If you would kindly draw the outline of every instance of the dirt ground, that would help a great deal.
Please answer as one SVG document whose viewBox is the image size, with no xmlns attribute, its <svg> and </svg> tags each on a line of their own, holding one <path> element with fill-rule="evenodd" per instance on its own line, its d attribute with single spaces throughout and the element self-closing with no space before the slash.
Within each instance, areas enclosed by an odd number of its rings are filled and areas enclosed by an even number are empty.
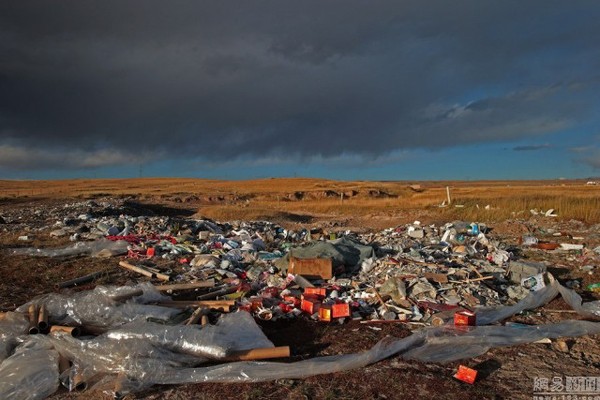
<svg viewBox="0 0 600 400">
<path fill-rule="evenodd" d="M 600 377 L 600 347 L 597 335 L 566 339 L 566 349 L 555 341 L 551 344 L 531 344 L 491 350 L 479 357 L 449 364 L 421 363 L 393 357 L 362 369 L 295 380 L 283 380 L 252 384 L 201 384 L 174 386 L 156 386 L 147 391 L 127 396 L 132 399 L 347 399 L 533 399 L 535 378 Z M 53 292 L 57 283 L 100 270 L 107 273 L 92 284 L 81 286 L 75 290 L 89 289 L 102 284 L 129 284 L 142 281 L 138 276 L 118 268 L 118 259 L 71 258 L 63 259 L 11 255 L 9 249 L 28 246 L 52 247 L 67 244 L 69 239 L 52 239 L 45 235 L 35 235 L 34 242 L 20 242 L 17 237 L 28 233 L 22 230 L 4 229 L 0 224 L 0 311 L 10 311 L 39 294 Z M 293 357 L 280 361 L 287 362 L 325 355 L 344 354 L 366 350 L 386 336 L 403 337 L 412 334 L 406 325 L 401 323 L 370 325 L 352 321 L 342 324 L 324 324 L 304 318 L 273 322 L 260 321 L 261 328 L 276 346 L 290 345 Z M 597 227 L 571 220 L 542 219 L 510 220 L 493 225 L 492 234 L 507 243 L 516 245 L 521 234 L 531 232 L 541 236 L 549 228 L 575 236 L 585 236 L 586 248 L 595 248 L 600 242 Z M 559 254 L 536 249 L 523 252 L 520 256 L 524 259 L 549 261 L 554 267 L 550 271 L 562 282 L 580 279 L 579 293 L 587 300 L 595 299 L 594 294 L 582 291 L 589 283 L 600 282 L 600 273 L 596 267 L 591 274 L 580 269 L 591 262 L 581 255 Z M 438 216 L 421 212 L 416 215 L 398 209 L 397 214 L 405 217 L 385 222 L 385 215 L 339 220 L 331 216 L 324 215 L 311 217 L 310 224 L 369 230 L 374 228 L 360 221 L 377 219 L 377 225 L 394 226 L 404 219 L 408 222 L 418 218 L 425 223 L 437 222 Z M 561 299 L 555 299 L 543 308 L 515 316 L 510 320 L 530 324 L 538 324 L 578 318 Z M 36 225 L 35 217 L 26 212 L 36 207 L 50 207 L 73 199 L 50 198 L 16 198 L 0 201 L 0 215 L 8 211 L 22 210 L 25 215 L 23 225 Z M 168 202 L 158 197 L 145 197 L 142 203 L 149 208 L 175 216 L 189 217 L 198 211 L 194 204 Z M 465 384 L 452 377 L 460 363 L 479 370 L 479 377 L 474 385 Z M 69 393 L 63 388 L 50 399 L 112 398 L 102 393 Z M 283 215 L 278 223 L 297 226 L 303 223 Z"/>
</svg>

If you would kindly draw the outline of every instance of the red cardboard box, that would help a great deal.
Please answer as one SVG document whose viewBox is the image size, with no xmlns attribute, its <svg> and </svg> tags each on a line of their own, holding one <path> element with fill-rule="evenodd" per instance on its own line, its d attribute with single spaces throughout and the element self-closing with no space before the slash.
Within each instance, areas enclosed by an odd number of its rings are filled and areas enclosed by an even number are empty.
<svg viewBox="0 0 600 400">
<path fill-rule="evenodd" d="M 332 318 L 332 306 L 330 305 L 322 305 L 319 309 L 319 320 L 325 322 L 330 322 Z"/>
<path fill-rule="evenodd" d="M 457 372 L 454 376 L 457 379 L 467 383 L 472 384 L 475 382 L 477 375 L 478 372 L 475 370 L 467 367 L 463 365 L 460 365 Z"/>
<path fill-rule="evenodd" d="M 350 315 L 350 308 L 349 304 L 345 303 L 339 303 L 341 304 L 336 304 L 332 305 L 332 318 L 342 318 L 349 317 Z"/>
<path fill-rule="evenodd" d="M 459 311 L 461 312 L 456 312 L 454 315 L 454 324 L 460 326 L 475 326 L 476 324 L 476 316 L 474 313 L 467 311 Z"/>
<path fill-rule="evenodd" d="M 292 304 L 295 307 L 299 307 L 301 304 L 301 300 L 294 296 L 284 296 L 283 299 L 286 303 Z"/>
<path fill-rule="evenodd" d="M 308 313 L 312 315 L 313 314 L 318 311 L 321 305 L 321 300 L 315 296 L 303 296 L 303 298 L 301 304 L 301 310 Z"/>
<path fill-rule="evenodd" d="M 304 289 L 304 294 L 307 295 L 314 295 L 321 296 L 322 298 L 326 297 L 326 289 L 324 288 L 309 287 Z"/>
</svg>

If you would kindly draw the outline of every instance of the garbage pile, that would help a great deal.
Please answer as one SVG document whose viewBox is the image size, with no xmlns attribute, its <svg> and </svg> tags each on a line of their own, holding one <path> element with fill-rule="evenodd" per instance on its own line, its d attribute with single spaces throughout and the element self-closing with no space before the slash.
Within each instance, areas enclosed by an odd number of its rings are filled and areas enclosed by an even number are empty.
<svg viewBox="0 0 600 400">
<path fill-rule="evenodd" d="M 501 321 L 524 310 L 539 308 L 560 294 L 573 309 L 585 317 L 600 317 L 600 302 L 584 303 L 575 292 L 559 284 L 547 270 L 547 264 L 520 261 L 511 247 L 492 237 L 488 226 L 475 222 L 454 221 L 440 226 L 413 223 L 370 234 L 303 228 L 294 231 L 266 221 L 221 223 L 204 219 L 188 219 L 126 214 L 113 204 L 110 212 L 93 201 L 70 204 L 67 218 L 57 209 L 43 215 L 46 222 L 29 233 L 68 238 L 74 243 L 61 248 L 21 248 L 11 251 L 15 255 L 54 257 L 105 256 L 107 265 L 124 268 L 139 277 L 138 285 L 117 287 L 102 286 L 72 294 L 48 293 L 0 316 L 0 398 L 43 398 L 55 392 L 61 383 L 70 390 L 101 389 L 119 396 L 154 385 L 199 382 L 252 382 L 282 378 L 297 378 L 361 367 L 396 354 L 407 359 L 442 362 L 480 355 L 490 348 L 564 336 L 577 336 L 600 332 L 600 324 L 586 321 L 569 321 L 541 326 L 499 325 Z M 253 318 L 265 320 L 308 318 L 325 323 L 359 320 L 366 323 L 385 321 L 403 323 L 415 331 L 405 339 L 387 338 L 365 353 L 316 358 L 292 363 L 254 361 L 290 357 L 290 348 L 277 348 L 265 336 Z M 99 272 L 57 285 L 60 290 L 94 281 Z M 19 218 L 13 215 L 2 216 L 13 229 Z M 572 244 L 556 251 L 581 251 L 580 247 Z M 526 247 L 539 244 L 524 237 Z"/>
<path fill-rule="evenodd" d="M 149 284 L 126 287 L 102 287 L 68 296 L 54 293 L 39 297 L 11 312 L 0 314 L 0 397 L 7 398 L 42 399 L 54 393 L 61 384 L 71 391 L 102 390 L 118 398 L 154 385 L 211 382 L 255 382 L 278 379 L 297 379 L 319 374 L 331 373 L 362 367 L 394 355 L 410 360 L 429 362 L 446 362 L 478 356 L 493 347 L 535 342 L 542 339 L 579 336 L 600 333 L 600 323 L 578 320 L 535 326 L 508 323 L 504 326 L 496 323 L 516 313 L 541 306 L 560 294 L 575 311 L 587 317 L 600 315 L 600 301 L 584 303 L 575 292 L 559 284 L 548 274 L 549 283 L 543 288 L 529 294 L 515 305 L 483 308 L 443 326 L 420 329 L 404 339 L 385 338 L 369 350 L 361 353 L 320 357 L 294 362 L 255 361 L 290 356 L 289 346 L 275 347 L 265 336 L 250 314 L 242 310 L 232 313 L 221 305 L 197 302 L 198 308 L 191 315 Z M 221 311 L 215 320 L 194 324 L 195 317 L 218 307 Z"/>
<path fill-rule="evenodd" d="M 293 231 L 266 221 L 221 223 L 200 219 L 175 219 L 159 216 L 133 216 L 119 213 L 118 207 L 111 213 L 95 211 L 96 202 L 70 204 L 71 216 L 59 218 L 51 213 L 54 223 L 38 230 L 52 237 L 69 236 L 74 244 L 59 249 L 19 248 L 12 254 L 54 257 L 84 256 L 101 257 L 125 256 L 128 260 L 119 265 L 151 278 L 182 283 L 203 283 L 202 287 L 195 287 L 195 300 L 223 299 L 236 301 L 235 306 L 263 319 L 295 318 L 304 314 L 321 321 L 354 319 L 361 320 L 398 320 L 421 325 L 441 325 L 453 316 L 453 310 L 471 311 L 480 306 L 511 305 L 544 286 L 545 265 L 518 262 L 505 244 L 487 237 L 488 227 L 483 224 L 456 221 L 439 226 L 414 223 L 369 234 L 356 234 L 349 231 L 335 232 L 303 228 Z M 582 245 L 562 244 L 565 251 L 580 250 Z M 532 238 L 524 236 L 524 246 L 532 245 Z M 89 212 L 75 216 L 82 207 L 87 207 Z"/>
</svg>

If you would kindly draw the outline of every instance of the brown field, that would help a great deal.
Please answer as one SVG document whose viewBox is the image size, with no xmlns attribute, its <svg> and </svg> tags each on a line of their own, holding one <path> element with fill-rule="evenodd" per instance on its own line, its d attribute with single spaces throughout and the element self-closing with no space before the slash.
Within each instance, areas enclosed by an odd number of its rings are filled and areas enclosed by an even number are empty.
<svg viewBox="0 0 600 400">
<path fill-rule="evenodd" d="M 7 204 L 20 201 L 39 201 L 72 198 L 86 199 L 104 196 L 132 196 L 142 201 L 165 204 L 196 211 L 199 216 L 225 221 L 266 219 L 284 224 L 302 223 L 310 225 L 335 220 L 339 225 L 360 229 L 364 228 L 379 229 L 420 219 L 426 222 L 460 219 L 490 222 L 528 218 L 532 209 L 544 210 L 554 209 L 561 220 L 575 219 L 588 223 L 600 223 L 600 186 L 586 185 L 584 180 L 528 181 L 483 181 L 411 182 L 339 181 L 304 178 L 284 178 L 241 181 L 221 181 L 200 179 L 162 178 L 137 179 L 64 180 L 56 181 L 0 181 L 0 203 Z M 450 188 L 451 206 L 440 207 L 446 196 L 446 187 Z"/>
<path fill-rule="evenodd" d="M 168 178 L 43 181 L 0 181 L 0 212 L 28 213 L 33 210 L 85 199 L 124 197 L 161 215 L 206 217 L 221 221 L 262 219 L 293 227 L 320 226 L 329 229 L 377 230 L 419 220 L 425 223 L 443 223 L 457 219 L 487 223 L 494 227 L 493 237 L 511 245 L 518 245 L 518 238 L 532 227 L 541 238 L 553 238 L 544 229 L 550 227 L 573 236 L 586 236 L 586 248 L 593 249 L 600 244 L 600 221 L 600 186 L 587 185 L 583 180 L 553 181 L 401 182 L 337 181 L 305 178 L 238 181 Z M 478 357 L 446 364 L 412 362 L 393 357 L 362 369 L 295 380 L 282 380 L 253 384 L 195 384 L 157 387 L 125 397 L 132 399 L 330 399 L 532 399 L 534 378 L 558 376 L 600 376 L 600 349 L 598 335 L 567 339 L 568 353 L 556 348 L 556 344 L 530 344 L 493 349 Z M 85 257 L 65 260 L 54 258 L 11 255 L 9 249 L 28 245 L 18 242 L 17 237 L 29 231 L 0 231 L 0 272 L 4 278 L 0 286 L 0 311 L 11 311 L 38 294 L 52 292 L 55 284 L 93 272 L 105 270 L 110 272 L 93 283 L 81 286 L 77 290 L 91 289 L 96 285 L 129 285 L 136 276 L 117 267 L 117 261 Z M 316 323 L 305 318 L 260 323 L 266 335 L 277 345 L 290 345 L 293 353 L 292 361 L 325 355 L 353 353 L 367 349 L 387 335 L 402 337 L 411 333 L 403 324 L 385 324 L 378 332 L 354 320 L 342 325 Z M 597 260 L 525 249 L 522 258 L 549 262 L 552 274 L 563 283 L 573 279 L 581 279 L 582 287 L 600 280 L 600 267 L 588 274 L 580 268 Z M 539 324 L 580 317 L 571 313 L 563 300 L 558 298 L 542 308 L 511 317 L 512 322 Z M 482 376 L 473 386 L 458 382 L 452 376 L 459 363 L 476 368 Z M 69 393 L 61 388 L 51 399 L 110 399 L 112 395 L 96 392 Z M 58 247 L 69 243 L 67 238 L 55 239 L 42 234 L 34 236 L 33 246 Z M 532 217 L 529 209 L 546 210 L 553 208 L 557 218 Z M 440 207 L 446 196 L 446 187 L 450 188 L 452 205 Z M 581 291 L 586 301 L 597 299 L 597 294 Z"/>
</svg>

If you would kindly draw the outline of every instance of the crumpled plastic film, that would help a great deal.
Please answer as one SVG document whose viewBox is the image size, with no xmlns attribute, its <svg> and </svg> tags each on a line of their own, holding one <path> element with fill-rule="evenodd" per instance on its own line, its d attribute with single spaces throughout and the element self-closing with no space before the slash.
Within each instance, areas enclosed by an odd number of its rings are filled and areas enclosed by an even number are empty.
<svg viewBox="0 0 600 400">
<path fill-rule="evenodd" d="M 188 369 L 218 358 L 223 358 L 233 352 L 255 348 L 274 347 L 249 314 L 244 311 L 232 314 L 225 315 L 217 325 L 200 328 L 192 326 L 171 326 L 139 321 L 89 340 L 80 340 L 63 333 L 52 334 L 49 339 L 58 352 L 66 358 L 73 361 L 73 367 L 62 375 L 67 387 L 72 386 L 73 376 L 77 374 L 79 381 L 100 380 L 99 387 L 107 386 L 107 380 L 101 378 L 108 374 L 125 374 L 121 376 L 123 391 L 139 390 L 159 382 L 162 376 L 167 376 L 173 372 Z M 113 386 L 109 381 L 108 386 Z"/>
<path fill-rule="evenodd" d="M 548 325 L 528 326 L 519 324 L 486 326 L 480 325 L 496 322 L 526 309 L 534 309 L 547 303 L 559 294 L 579 313 L 586 316 L 597 316 L 600 309 L 600 302 L 582 303 L 582 299 L 573 291 L 562 286 L 549 275 L 549 282 L 543 289 L 533 292 L 514 306 L 497 308 L 482 308 L 477 311 L 478 326 L 456 327 L 452 325 L 423 329 L 404 339 L 386 338 L 367 351 L 361 353 L 321 357 L 291 363 L 273 362 L 236 362 L 200 367 L 203 363 L 224 359 L 236 351 L 273 346 L 250 315 L 243 311 L 224 315 L 216 325 L 203 327 L 162 325 L 138 318 L 91 340 L 79 340 L 63 333 L 53 334 L 48 339 L 60 354 L 73 361 L 73 368 L 64 374 L 71 376 L 77 374 L 85 379 L 101 381 L 97 385 L 123 394 L 144 389 L 153 385 L 210 382 L 255 382 L 286 378 L 297 379 L 320 374 L 337 372 L 363 367 L 394 355 L 407 359 L 428 362 L 447 362 L 478 356 L 493 348 L 534 342 L 544 338 L 573 337 L 600 333 L 600 323 L 580 320 L 570 320 Z M 105 313 L 120 313 L 125 306 L 145 306 L 136 302 L 145 295 L 130 300 L 124 305 L 117 304 L 109 297 L 124 294 L 126 289 L 102 288 L 97 291 L 72 296 L 68 302 L 95 300 L 106 305 L 95 306 L 101 321 L 113 323 L 125 321 L 124 314 L 112 320 Z M 88 318 L 93 322 L 94 315 L 90 307 Z M 74 310 L 77 306 L 69 304 Z"/>
<path fill-rule="evenodd" d="M 396 354 L 403 358 L 429 362 L 447 362 L 479 356 L 491 348 L 529 343 L 545 338 L 572 337 L 600 333 L 600 324 L 588 321 L 570 320 L 559 323 L 537 326 L 497 326 L 475 327 L 464 330 L 450 329 L 446 327 L 438 328 L 430 328 L 399 340 L 389 337 L 381 341 L 368 351 L 354 354 L 322 357 L 291 363 L 263 362 L 238 362 L 208 367 L 179 369 L 166 368 L 160 375 L 156 374 L 153 378 L 157 384 L 172 384 L 214 382 L 256 382 L 277 379 L 297 379 L 320 374 L 331 373 L 360 368 L 382 360 Z"/>
<path fill-rule="evenodd" d="M 126 254 L 128 250 L 128 242 L 120 240 L 118 241 L 112 241 L 104 239 L 100 239 L 92 242 L 78 242 L 73 245 L 62 248 L 55 249 L 37 248 L 27 248 L 15 249 L 11 252 L 15 255 L 35 256 L 46 257 L 66 257 L 84 255 L 98 256 L 100 252 L 105 254 L 109 254 L 113 256 L 117 255 Z"/>
<path fill-rule="evenodd" d="M 94 290 L 95 293 L 113 298 L 118 296 L 130 294 L 134 293 L 142 289 L 143 294 L 138 296 L 132 297 L 130 301 L 143 304 L 154 302 L 167 301 L 171 300 L 170 296 L 166 296 L 159 292 L 150 282 L 146 282 L 133 286 L 97 286 Z"/>
<path fill-rule="evenodd" d="M 463 327 L 459 328 L 451 327 L 429 328 L 415 334 L 424 337 L 422 344 L 409 350 L 400 356 L 406 359 L 414 359 L 425 362 L 450 362 L 462 359 L 472 358 L 483 354 L 492 348 L 509 346 L 534 342 L 545 338 L 574 337 L 600 333 L 600 323 L 577 320 L 567 320 L 559 323 L 542 325 L 492 326 Z"/>
<path fill-rule="evenodd" d="M 54 293 L 43 295 L 19 307 L 16 311 L 25 313 L 30 304 L 45 305 L 48 313 L 50 322 L 59 325 L 74 325 L 91 326 L 103 328 L 114 328 L 135 320 L 150 318 L 166 321 L 180 313 L 177 309 L 152 305 L 137 304 L 142 301 L 154 301 L 168 298 L 156 293 L 156 290 L 147 285 L 140 285 L 118 290 L 114 288 L 100 286 L 93 290 L 75 293 L 71 295 L 65 295 Z M 121 294 L 133 292 L 137 289 L 142 289 L 145 293 L 122 304 L 114 301 L 111 297 Z"/>
<path fill-rule="evenodd" d="M 6 312 L 0 320 L 0 362 L 10 356 L 14 348 L 17 344 L 17 338 L 19 335 L 26 334 L 29 326 L 29 321 L 23 314 L 11 312 Z"/>
<path fill-rule="evenodd" d="M 22 399 L 26 400 L 43 399 L 54 393 L 58 388 L 59 383 L 58 362 L 58 354 L 44 337 L 35 335 L 30 337 L 22 344 L 18 346 L 13 355 L 3 361 L 0 365 L 0 399 Z"/>
<path fill-rule="evenodd" d="M 488 308 L 480 308 L 476 309 L 477 319 L 477 325 L 486 325 L 503 320 L 525 310 L 535 309 L 546 304 L 556 297 L 559 293 L 558 287 L 560 286 L 549 273 L 551 283 L 540 290 L 530 293 L 524 298 L 517 303 L 511 306 L 500 306 Z"/>
<path fill-rule="evenodd" d="M 386 338 L 368 351 L 356 354 L 322 357 L 291 363 L 265 362 L 238 362 L 208 367 L 192 368 L 174 368 L 166 366 L 159 370 L 149 371 L 144 378 L 149 379 L 158 384 L 169 384 L 211 382 L 255 382 L 275 379 L 290 378 L 296 379 L 319 374 L 336 372 L 363 367 L 396 354 L 407 359 L 414 359 L 427 362 L 448 362 L 481 355 L 491 348 L 529 343 L 545 338 L 572 337 L 600 333 L 600 324 L 587 321 L 568 320 L 560 323 L 536 326 L 484 326 L 457 328 L 452 326 L 426 329 L 400 340 Z M 493 310 L 486 315 L 489 320 L 498 320 L 528 308 L 538 307 L 553 299 L 560 291 L 570 303 L 578 298 L 573 291 L 562 287 L 553 279 L 545 289 L 535 292 L 516 305 L 505 310 Z M 578 308 L 584 310 L 593 310 L 585 303 Z"/>
<path fill-rule="evenodd" d="M 172 384 L 214 382 L 256 382 L 280 379 L 298 379 L 321 374 L 331 373 L 360 368 L 384 359 L 417 344 L 424 339 L 416 334 L 400 340 L 395 340 L 389 337 L 381 341 L 368 351 L 352 354 L 320 357 L 291 363 L 267 362 L 236 362 L 208 367 L 180 369 L 168 369 L 161 375 L 155 377 L 155 384 Z"/>
<path fill-rule="evenodd" d="M 169 326 L 152 323 L 134 322 L 123 327 L 117 330 L 111 331 L 106 334 L 109 339 L 120 341 L 142 341 L 150 343 L 156 346 L 165 347 L 173 351 L 202 357 L 215 358 L 221 358 L 225 357 L 228 348 L 232 343 L 225 337 L 216 337 L 214 341 L 206 340 L 205 331 L 197 326 Z"/>
<path fill-rule="evenodd" d="M 166 368 L 179 368 L 199 365 L 207 360 L 175 353 L 166 349 L 158 347 L 143 340 L 127 341 L 113 340 L 103 336 L 88 340 L 80 340 L 63 333 L 53 334 L 49 339 L 56 350 L 66 358 L 73 361 L 72 371 L 67 371 L 66 375 L 76 373 L 83 377 L 91 377 L 101 374 L 109 374 L 124 373 L 139 380 L 147 380 L 147 375 L 160 373 Z"/>
<path fill-rule="evenodd" d="M 547 276 L 550 282 L 544 288 L 530 293 L 523 299 L 513 306 L 501 306 L 489 308 L 479 308 L 476 310 L 477 318 L 477 325 L 486 325 L 503 320 L 522 311 L 535 309 L 546 304 L 560 294 L 567 304 L 568 304 L 579 314 L 586 317 L 600 317 L 600 301 L 595 301 L 583 303 L 581 297 L 574 291 L 559 284 L 552 275 L 548 273 Z"/>
<path fill-rule="evenodd" d="M 246 312 L 239 312 L 231 314 L 224 315 L 217 324 L 200 327 L 196 325 L 184 326 L 170 326 L 144 322 L 135 322 L 125 326 L 120 329 L 111 331 L 106 334 L 107 338 L 117 340 L 141 340 L 158 346 L 162 346 L 176 352 L 214 359 L 224 358 L 232 352 L 257 348 L 274 347 L 273 343 L 268 340 L 260 328 L 254 321 L 250 314 Z"/>
<path fill-rule="evenodd" d="M 565 301 L 576 311 L 581 315 L 588 317 L 593 317 L 597 318 L 600 317 L 600 301 L 594 301 L 583 303 L 582 298 L 576 292 L 565 287 L 561 285 L 558 285 L 557 289 Z"/>
</svg>

